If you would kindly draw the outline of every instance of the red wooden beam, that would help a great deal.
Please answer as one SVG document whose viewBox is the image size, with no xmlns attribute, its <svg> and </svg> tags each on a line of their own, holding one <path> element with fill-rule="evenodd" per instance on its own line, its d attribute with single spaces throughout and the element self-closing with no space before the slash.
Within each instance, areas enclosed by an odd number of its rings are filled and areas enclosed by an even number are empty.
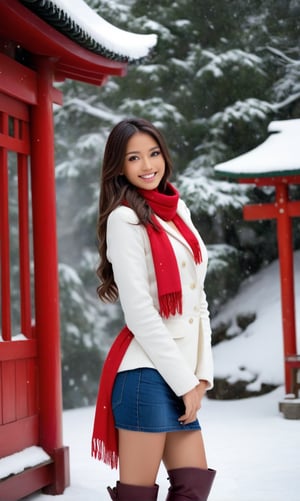
<svg viewBox="0 0 300 501">
<path fill-rule="evenodd" d="M 286 362 L 286 358 L 297 353 L 296 338 L 295 304 L 294 293 L 294 278 L 293 255 L 292 224 L 288 209 L 290 203 L 288 199 L 288 186 L 283 184 L 276 187 L 276 201 L 278 205 L 277 233 L 280 269 L 281 289 L 282 316 L 284 340 L 285 370 L 285 374 L 286 388 L 287 392 L 291 392 L 291 375 Z"/>
<path fill-rule="evenodd" d="M 36 104 L 36 77 L 35 72 L 23 65 L 17 63 L 11 58 L 1 53 L 0 54 L 0 65 L 1 69 L 0 90 L 9 96 L 15 97 L 29 104 Z M 14 107 L 12 109 L 13 112 Z"/>
<path fill-rule="evenodd" d="M 258 186 L 275 186 L 278 184 L 300 184 L 300 175 L 296 174 L 297 175 L 290 174 L 288 175 L 284 175 L 265 177 L 246 177 L 244 178 L 242 177 L 237 180 L 241 184 L 254 184 Z"/>
<path fill-rule="evenodd" d="M 276 218 L 277 216 L 277 209 L 274 203 L 269 203 L 271 204 L 266 204 L 248 205 L 244 206 L 243 211 L 243 215 L 245 220 L 271 219 Z"/>
<path fill-rule="evenodd" d="M 288 207 L 288 215 L 291 217 L 300 217 L 300 201 L 295 201 L 293 202 L 289 202 Z"/>
<path fill-rule="evenodd" d="M 39 433 L 38 435 L 39 425 L 38 414 L 32 415 L 22 419 L 5 424 L 0 427 L 1 453 L 2 458 L 20 451 L 28 447 L 35 445 L 39 445 Z M 10 436 L 10 440 L 6 439 Z M 1 500 L 4 499 L 0 497 Z M 0 484 L 1 486 L 1 479 Z"/>
<path fill-rule="evenodd" d="M 58 262 L 56 220 L 56 206 L 54 160 L 54 146 L 53 142 L 54 134 L 51 95 L 52 79 L 53 75 L 50 62 L 46 59 L 36 62 L 39 66 L 38 77 L 38 96 L 39 106 L 32 108 L 31 123 L 32 127 L 32 152 L 31 161 L 33 234 L 35 279 L 36 336 L 38 341 L 40 365 L 40 392 L 41 446 L 48 451 L 54 450 L 62 445 L 61 414 L 62 408 L 61 397 L 60 344 Z"/>
<path fill-rule="evenodd" d="M 0 360 L 5 361 L 19 359 L 37 358 L 37 343 L 35 339 L 30 340 L 22 341 L 14 341 L 13 344 L 9 343 L 0 343 Z"/>
<path fill-rule="evenodd" d="M 289 201 L 287 200 L 283 209 L 282 205 L 276 202 L 268 204 L 246 205 L 243 209 L 243 215 L 245 220 L 271 219 L 275 219 L 279 217 L 280 211 L 285 210 L 289 217 L 295 217 L 300 216 L 300 201 Z"/>
<path fill-rule="evenodd" d="M 26 103 L 31 104 L 36 103 L 36 99 L 28 99 L 29 97 L 25 91 L 25 93 L 20 90 L 20 97 L 14 95 L 14 93 L 10 85 L 10 92 L 8 92 L 9 95 L 5 94 L 6 90 L 3 84 L 1 74 L 0 83 L 0 109 L 6 113 L 21 120 L 29 122 L 29 116 L 28 107 Z M 18 77 L 18 68 L 20 65 L 13 61 L 13 65 L 17 72 L 16 76 Z M 3 62 L 5 65 L 6 61 L 2 61 L 2 55 L 0 52 L 0 66 Z M 34 85 L 32 88 L 32 90 L 36 89 L 35 84 L 35 78 L 34 81 Z M 11 78 L 13 78 L 13 74 L 12 72 Z M 6 135 L 8 131 L 6 128 Z"/>
<path fill-rule="evenodd" d="M 127 70 L 127 63 L 123 63 L 111 60 L 94 53 L 80 46 L 41 19 L 16 0 L 0 0 L 1 15 L 5 22 L 0 23 L 0 35 L 8 40 L 12 39 L 33 54 L 37 54 L 51 57 L 54 64 L 53 68 L 55 73 L 57 71 L 66 78 L 75 77 L 75 73 L 79 79 L 89 82 L 88 77 L 85 80 L 85 71 L 93 81 L 101 85 L 103 80 L 103 76 L 111 75 L 116 76 L 122 76 L 126 74 Z M 79 76 L 83 74 L 83 78 Z"/>
<path fill-rule="evenodd" d="M 11 340 L 11 297 L 10 274 L 10 254 L 9 221 L 9 210 L 8 187 L 8 177 L 7 152 L 5 148 L 0 148 L 0 184 L 1 188 L 0 205 L 0 248 L 1 270 L 1 305 L 2 327 L 2 338 L 5 340 Z M 2 129 L 6 134 L 7 128 L 7 117 L 3 112 L 2 117 Z"/>
<path fill-rule="evenodd" d="M 82 68 L 79 69 L 70 65 L 65 65 L 60 62 L 59 67 L 55 72 L 55 81 L 59 82 L 65 80 L 66 76 L 70 79 L 87 83 L 98 86 L 103 85 L 106 83 L 109 77 L 108 75 L 95 75 L 94 72 L 89 71 Z"/>
<path fill-rule="evenodd" d="M 28 168 L 27 157 L 23 155 L 18 155 L 18 191 L 19 213 L 19 243 L 20 295 L 21 323 L 21 332 L 29 338 L 32 337 L 31 328 L 31 293 L 30 270 L 30 246 L 29 239 L 30 235 L 29 220 L 29 195 L 28 172 Z"/>
<path fill-rule="evenodd" d="M 283 336 L 285 371 L 285 383 L 287 392 L 291 392 L 291 375 L 287 359 L 291 355 L 297 354 L 295 310 L 294 285 L 293 251 L 292 224 L 291 218 L 300 216 L 300 201 L 290 201 L 288 191 L 288 182 L 300 182 L 300 176 L 290 176 L 286 178 L 252 179 L 257 185 L 274 184 L 276 189 L 276 199 L 274 203 L 266 204 L 248 205 L 244 207 L 243 212 L 245 220 L 277 219 L 277 235 L 280 270 L 281 296 L 282 314 Z M 243 178 L 240 182 L 247 182 Z"/>
<path fill-rule="evenodd" d="M 31 122 L 32 128 L 31 168 L 32 190 L 33 233 L 35 278 L 35 300 L 36 322 L 35 330 L 38 343 L 39 359 L 39 377 L 40 391 L 39 395 L 40 415 L 40 445 L 52 456 L 63 457 L 61 461 L 61 469 L 68 471 L 68 449 L 62 446 L 62 391 L 60 345 L 59 285 L 58 276 L 58 262 L 56 216 L 55 170 L 54 157 L 54 132 L 51 93 L 53 77 L 53 66 L 49 58 L 37 58 L 35 62 L 38 71 L 37 80 L 38 106 L 32 108 Z M 56 494 L 62 493 L 67 484 L 54 478 L 53 488 Z M 62 476 L 68 482 L 67 475 Z M 60 493 L 55 490 L 61 488 Z"/>
<path fill-rule="evenodd" d="M 54 475 L 53 471 L 54 467 L 50 460 L 49 463 L 37 466 L 24 471 L 20 474 L 14 475 L 0 482 L 0 499 L 4 501 L 17 501 L 49 484 Z"/>
<path fill-rule="evenodd" d="M 37 344 L 36 340 L 21 341 L 5 342 L 0 343 L 0 382 L 1 386 L 0 397 L 0 408 L 1 412 L 0 419 L 0 457 L 12 454 L 32 445 L 39 445 L 39 424 L 37 394 L 38 387 L 37 376 Z"/>
</svg>

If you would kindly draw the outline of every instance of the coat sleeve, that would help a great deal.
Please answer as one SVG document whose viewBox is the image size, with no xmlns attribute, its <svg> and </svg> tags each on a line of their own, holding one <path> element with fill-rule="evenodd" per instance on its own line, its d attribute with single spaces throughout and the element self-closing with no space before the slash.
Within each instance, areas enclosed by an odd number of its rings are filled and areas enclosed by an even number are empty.
<svg viewBox="0 0 300 501">
<path fill-rule="evenodd" d="M 145 251 L 147 235 L 144 227 L 138 224 L 135 213 L 127 207 L 120 207 L 111 213 L 108 219 L 107 230 L 107 256 L 112 265 L 115 281 L 118 287 L 120 300 L 126 323 L 140 345 L 161 375 L 177 395 L 181 396 L 191 390 L 198 384 L 198 380 L 181 353 L 176 343 L 165 325 L 154 303 L 153 295 L 150 289 L 149 271 L 147 267 Z"/>
<path fill-rule="evenodd" d="M 210 323 L 208 307 L 204 290 L 202 290 L 200 304 L 199 334 L 198 347 L 197 361 L 196 374 L 199 380 L 206 380 L 208 383 L 208 388 L 206 389 L 211 389 L 213 386 L 213 361 L 211 341 L 211 327 Z"/>
</svg>

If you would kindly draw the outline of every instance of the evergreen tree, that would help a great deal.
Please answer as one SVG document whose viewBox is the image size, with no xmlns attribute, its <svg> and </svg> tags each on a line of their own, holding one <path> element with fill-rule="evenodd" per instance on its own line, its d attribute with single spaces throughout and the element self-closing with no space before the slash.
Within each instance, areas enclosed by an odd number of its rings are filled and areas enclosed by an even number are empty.
<svg viewBox="0 0 300 501">
<path fill-rule="evenodd" d="M 298 118 L 300 111 L 299 66 L 299 8 L 294 0 L 285 1 L 237 0 L 185 0 L 153 2 L 149 0 L 125 1 L 121 4 L 107 0 L 89 0 L 90 5 L 104 18 L 120 28 L 139 33 L 158 33 L 158 44 L 151 59 L 142 64 L 131 66 L 125 78 L 111 78 L 105 86 L 100 88 L 68 81 L 60 85 L 64 93 L 64 106 L 56 109 L 57 180 L 59 221 L 59 246 L 61 260 L 75 269 L 81 282 L 82 302 L 75 315 L 66 319 L 63 313 L 63 356 L 81 361 L 80 372 L 85 375 L 91 352 L 84 333 L 89 329 L 97 346 L 105 346 L 107 337 L 115 335 L 122 323 L 117 309 L 105 309 L 96 300 L 95 290 L 97 285 L 95 270 L 97 263 L 96 218 L 99 192 L 99 177 L 102 154 L 108 132 L 113 125 L 125 116 L 137 115 L 150 119 L 165 133 L 175 165 L 174 180 L 191 209 L 194 220 L 209 247 L 210 261 L 207 282 L 208 298 L 212 314 L 216 313 L 223 302 L 237 291 L 242 279 L 276 257 L 276 237 L 274 223 L 270 221 L 247 223 L 242 219 L 242 206 L 249 202 L 269 202 L 275 196 L 271 189 L 255 189 L 230 183 L 216 178 L 213 169 L 215 164 L 241 154 L 262 142 L 266 137 L 267 125 L 272 119 Z M 84 387 L 77 362 L 67 364 L 69 381 L 78 377 L 76 394 L 71 390 L 67 402 L 86 402 L 80 388 Z M 74 284 L 62 280 L 62 308 L 72 311 L 76 304 L 70 291 Z M 101 335 L 84 317 L 89 303 L 93 303 L 92 324 L 97 323 L 106 315 Z"/>
</svg>

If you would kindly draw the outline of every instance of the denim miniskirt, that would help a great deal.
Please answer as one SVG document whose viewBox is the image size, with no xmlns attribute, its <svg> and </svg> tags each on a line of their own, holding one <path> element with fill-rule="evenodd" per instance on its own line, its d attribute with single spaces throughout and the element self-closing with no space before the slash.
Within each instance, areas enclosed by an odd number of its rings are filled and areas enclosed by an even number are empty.
<svg viewBox="0 0 300 501">
<path fill-rule="evenodd" d="M 167 432 L 189 430 L 199 430 L 201 429 L 198 419 L 191 423 L 186 425 L 180 424 L 178 418 L 185 413 L 185 407 L 182 398 L 177 396 L 164 380 L 156 369 L 149 368 L 141 368 L 137 369 L 119 372 L 116 377 L 114 384 L 112 398 L 112 406 L 116 429 L 117 428 L 143 432 Z"/>
</svg>

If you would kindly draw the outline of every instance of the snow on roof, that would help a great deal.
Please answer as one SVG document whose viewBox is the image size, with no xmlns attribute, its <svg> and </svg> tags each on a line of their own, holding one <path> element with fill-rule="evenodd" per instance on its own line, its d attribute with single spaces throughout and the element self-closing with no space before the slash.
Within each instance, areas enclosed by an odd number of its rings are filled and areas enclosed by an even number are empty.
<svg viewBox="0 0 300 501">
<path fill-rule="evenodd" d="M 300 119 L 290 119 L 292 120 L 275 121 L 271 122 L 268 127 L 269 136 L 262 144 L 250 151 L 228 161 L 216 165 L 215 170 L 216 174 L 224 176 L 239 178 L 260 177 L 270 177 L 286 175 L 295 175 L 300 174 Z"/>
<path fill-rule="evenodd" d="M 156 44 L 157 40 L 157 35 L 153 34 L 137 34 L 125 31 L 118 28 L 106 21 L 100 16 L 82 0 L 20 0 L 23 4 L 34 12 L 40 17 L 80 45 L 91 51 L 99 54 L 110 59 L 125 62 L 135 62 L 143 59 L 147 57 Z"/>
</svg>

